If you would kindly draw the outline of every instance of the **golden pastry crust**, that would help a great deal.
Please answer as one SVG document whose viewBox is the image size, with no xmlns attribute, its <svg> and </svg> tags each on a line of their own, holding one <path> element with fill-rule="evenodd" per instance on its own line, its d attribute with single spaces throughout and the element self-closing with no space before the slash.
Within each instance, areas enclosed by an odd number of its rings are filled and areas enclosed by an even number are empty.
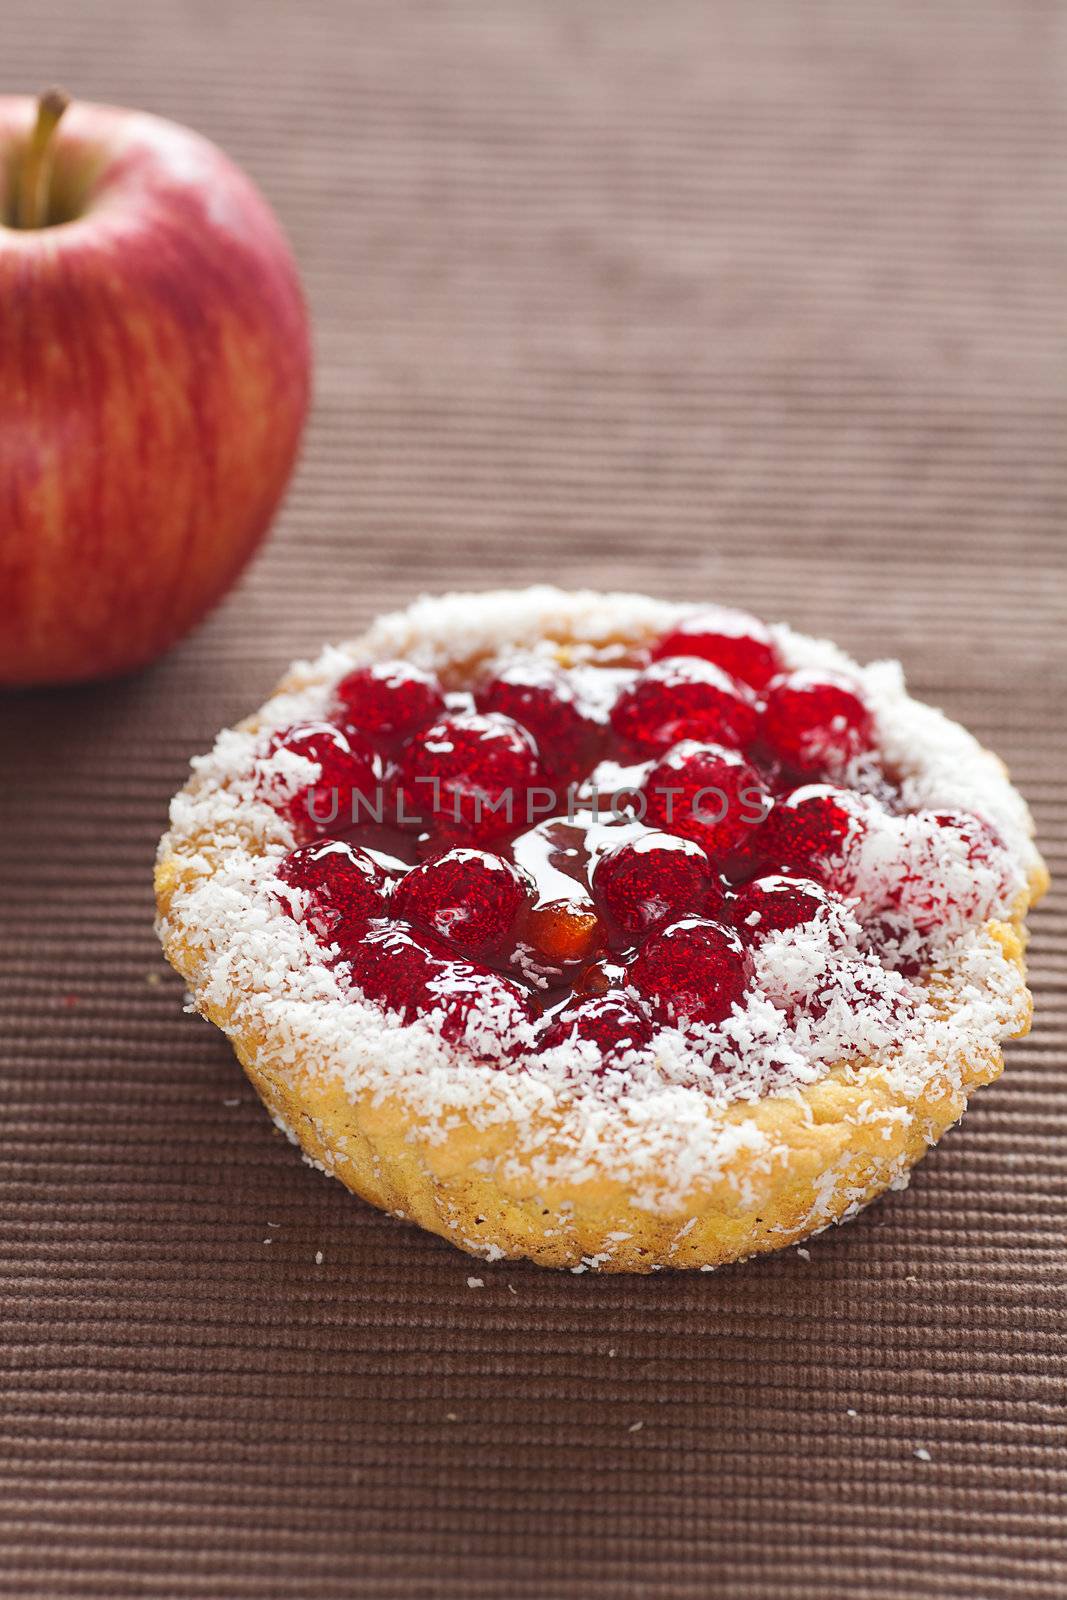
<svg viewBox="0 0 1067 1600">
<path fill-rule="evenodd" d="M 338 1074 L 311 1054 L 294 1053 L 291 1027 L 276 1021 L 269 987 L 223 986 L 210 976 L 212 948 L 177 914 L 185 894 L 211 874 L 242 825 L 239 807 L 219 835 L 177 826 L 163 842 L 155 876 L 159 924 L 166 957 L 185 980 L 200 1011 L 228 1035 L 249 1079 L 277 1121 L 317 1163 L 365 1200 L 441 1235 L 464 1250 L 489 1257 L 526 1257 L 545 1266 L 620 1271 L 713 1267 L 789 1245 L 856 1211 L 891 1186 L 902 1186 L 909 1170 L 961 1115 L 972 1090 L 997 1078 L 1004 1064 L 998 1038 L 971 1039 L 952 1057 L 919 1074 L 896 1071 L 892 1060 L 834 1067 L 820 1080 L 760 1099 L 703 1105 L 708 1141 L 724 1151 L 713 1170 L 659 1198 L 638 1192 L 626 1171 L 612 1172 L 610 1159 L 575 1165 L 571 1105 L 564 1094 L 520 1117 L 481 1114 L 485 1107 L 452 1110 L 445 1129 L 425 1118 L 416 1079 L 397 1077 L 395 1089 L 382 1092 L 383 1073 Z M 1036 856 L 1011 917 L 982 929 L 983 959 L 995 974 L 1001 1036 L 1019 1037 L 1029 1030 L 1030 1006 L 1024 971 L 1025 912 L 1048 880 Z M 951 982 L 933 977 L 928 985 L 949 1015 L 960 1000 Z M 507 1074 L 484 1074 L 484 1096 L 500 1094 Z M 306 678 L 299 673 L 283 687 L 299 688 Z"/>
</svg>

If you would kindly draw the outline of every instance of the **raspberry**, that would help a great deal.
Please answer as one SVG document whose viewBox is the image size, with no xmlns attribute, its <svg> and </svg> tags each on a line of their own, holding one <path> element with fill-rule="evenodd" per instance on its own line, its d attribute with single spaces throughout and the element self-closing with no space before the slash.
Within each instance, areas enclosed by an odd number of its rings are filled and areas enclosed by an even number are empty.
<svg viewBox="0 0 1067 1600">
<path fill-rule="evenodd" d="M 834 674 L 803 670 L 790 672 L 770 681 L 761 737 L 784 763 L 799 772 L 814 775 L 839 772 L 852 758 L 873 747 L 873 717 L 846 678 Z"/>
<path fill-rule="evenodd" d="M 342 679 L 336 687 L 337 719 L 346 732 L 359 731 L 377 741 L 387 743 L 405 738 L 442 714 L 445 708 L 445 696 L 435 675 L 402 661 L 390 661 L 357 669 Z"/>
<path fill-rule="evenodd" d="M 362 937 L 371 919 L 384 913 L 382 894 L 385 878 L 381 869 L 368 853 L 339 840 L 326 840 L 305 845 L 291 852 L 279 865 L 277 875 L 282 882 L 308 893 L 307 905 L 300 918 L 324 944 L 338 943 L 343 952 Z M 291 902 L 284 896 L 285 908 L 293 915 Z"/>
<path fill-rule="evenodd" d="M 528 819 L 531 795 L 540 774 L 533 736 L 509 718 L 495 713 L 459 712 L 442 718 L 416 734 L 400 754 L 398 784 L 408 818 L 432 818 L 437 829 L 477 843 L 522 826 Z"/>
<path fill-rule="evenodd" d="M 920 812 L 915 815 L 928 819 L 945 834 L 954 835 L 962 841 L 965 855 L 971 865 L 988 867 L 1000 873 L 1006 870 L 1006 850 L 999 833 L 987 820 L 972 813 L 952 812 Z"/>
<path fill-rule="evenodd" d="M 794 1022 L 801 1014 L 822 1027 L 822 1031 L 829 1036 L 831 1058 L 857 1049 L 864 1055 L 875 1048 L 884 1048 L 894 1042 L 894 1032 L 904 1015 L 904 995 L 900 986 L 899 975 L 860 961 L 849 961 L 829 971 L 818 986 L 792 1006 Z M 838 1038 L 832 1043 L 834 1031 Z"/>
<path fill-rule="evenodd" d="M 614 1056 L 646 1046 L 653 1038 L 653 1028 L 647 1013 L 633 1001 L 622 995 L 607 995 L 580 999 L 568 1003 L 564 1009 L 548 1020 L 538 1041 L 539 1047 L 546 1050 L 565 1043 L 588 1041 L 598 1046 L 607 1065 Z"/>
<path fill-rule="evenodd" d="M 351 953 L 352 980 L 367 998 L 399 1013 L 404 1022 L 426 1013 L 433 1016 L 442 1035 L 450 1043 L 462 1043 L 475 1054 L 486 1059 L 516 1053 L 520 1046 L 516 1033 L 528 1016 L 525 998 L 516 984 L 470 963 L 448 959 L 419 943 L 407 929 L 395 925 L 374 929 Z"/>
<path fill-rule="evenodd" d="M 396 915 L 420 924 L 443 941 L 469 956 L 483 957 L 504 952 L 528 893 L 527 883 L 516 867 L 499 856 L 474 849 L 454 848 L 415 867 L 398 883 L 391 902 Z"/>
<path fill-rule="evenodd" d="M 567 674 L 550 662 L 534 658 L 518 660 L 507 667 L 477 693 L 479 710 L 504 714 L 528 730 L 536 741 L 544 771 L 553 779 L 571 782 L 589 771 L 596 761 L 604 728 L 583 710 Z"/>
<path fill-rule="evenodd" d="M 721 903 L 721 892 L 716 897 L 713 873 L 704 851 L 692 841 L 661 832 L 651 832 L 616 846 L 597 859 L 592 876 L 592 888 L 597 901 L 623 935 L 633 938 L 643 937 L 668 919 L 705 914 Z"/>
<path fill-rule="evenodd" d="M 641 996 L 647 999 L 655 1017 L 664 1023 L 720 1023 L 743 997 L 747 979 L 747 964 L 739 939 L 719 924 L 694 918 L 683 920 L 657 933 L 638 953 L 629 966 L 629 980 Z"/>
<path fill-rule="evenodd" d="M 381 800 L 382 765 L 379 758 L 366 741 L 355 735 L 347 735 L 331 723 L 309 721 L 272 735 L 269 745 L 269 757 L 288 753 L 316 763 L 320 769 L 319 776 L 292 789 L 282 763 L 272 761 L 272 770 L 261 783 L 261 788 L 279 813 L 287 818 L 301 834 L 318 836 L 350 826 L 361 816 L 374 815 Z"/>
<path fill-rule="evenodd" d="M 781 662 L 769 631 L 758 619 L 742 611 L 715 607 L 687 619 L 662 639 L 652 651 L 653 660 L 672 657 L 696 657 L 712 662 L 734 677 L 757 689 L 762 689 L 772 677 L 781 671 Z"/>
<path fill-rule="evenodd" d="M 824 785 L 803 785 L 777 803 L 755 839 L 755 852 L 767 869 L 792 876 L 811 877 L 848 895 L 855 887 L 855 857 L 867 827 L 862 803 L 851 792 Z"/>
<path fill-rule="evenodd" d="M 620 695 L 611 712 L 611 724 L 618 736 L 643 752 L 658 753 L 685 739 L 713 740 L 733 747 L 744 746 L 757 732 L 757 716 L 753 694 L 712 663 L 690 658 L 670 658 L 653 663 Z"/>
<path fill-rule="evenodd" d="M 652 768 L 644 785 L 647 821 L 699 843 L 714 860 L 745 845 L 765 816 L 770 801 L 755 769 L 735 750 L 689 740 L 677 745 Z"/>
<path fill-rule="evenodd" d="M 899 859 L 891 865 L 885 908 L 899 911 L 923 938 L 929 938 L 941 930 L 952 932 L 984 921 L 995 913 L 1012 889 L 1007 857 L 998 835 L 986 821 L 970 814 L 921 811 L 899 819 L 902 835 Z"/>
<path fill-rule="evenodd" d="M 743 942 L 750 946 L 756 945 L 771 933 L 791 930 L 814 921 L 834 903 L 822 886 L 812 880 L 782 876 L 769 876 L 752 881 L 739 890 L 731 911 L 734 924 Z"/>
<path fill-rule="evenodd" d="M 862 947 L 886 969 L 896 971 L 908 979 L 919 975 L 929 954 L 925 941 L 904 915 L 887 911 L 884 915 L 868 918 L 863 925 Z"/>
</svg>

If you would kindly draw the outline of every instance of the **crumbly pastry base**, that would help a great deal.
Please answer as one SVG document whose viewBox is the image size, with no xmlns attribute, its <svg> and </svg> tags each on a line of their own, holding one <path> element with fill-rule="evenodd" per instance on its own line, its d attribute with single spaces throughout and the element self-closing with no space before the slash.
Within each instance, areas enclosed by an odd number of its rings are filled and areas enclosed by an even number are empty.
<svg viewBox="0 0 1067 1600">
<path fill-rule="evenodd" d="M 990 988 L 988 1014 L 998 1026 L 963 1033 L 941 1060 L 934 1050 L 920 1071 L 888 1059 L 833 1067 L 817 1081 L 754 1100 L 700 1101 L 699 1142 L 717 1154 L 659 1185 L 615 1156 L 619 1131 L 608 1112 L 602 1133 L 574 1130 L 580 1107 L 563 1093 L 522 1102 L 507 1071 L 468 1073 L 456 1102 L 431 1116 L 422 1099 L 414 1029 L 394 1025 L 373 1035 L 353 1068 L 316 1046 L 316 1028 L 297 1022 L 285 1003 L 285 975 L 265 974 L 263 982 L 219 981 L 227 956 L 226 933 L 200 929 L 189 914 L 197 888 L 219 871 L 231 849 L 270 849 L 238 805 L 205 827 L 195 799 L 212 780 L 195 776 L 161 847 L 156 876 L 159 928 L 167 958 L 188 984 L 196 1008 L 227 1034 L 252 1084 L 278 1124 L 316 1164 L 364 1199 L 485 1258 L 522 1257 L 556 1268 L 626 1271 L 714 1267 L 787 1246 L 848 1217 L 889 1188 L 904 1186 L 910 1169 L 962 1114 L 973 1090 L 996 1079 L 1004 1066 L 999 1040 L 1028 1032 L 1031 1006 L 1024 972 L 1025 914 L 1048 880 L 1032 847 L 1025 861 L 1026 883 L 1008 917 L 975 933 Z M 285 680 L 283 697 L 336 674 L 350 660 L 413 653 L 434 601 L 387 620 L 349 650 Z M 454 663 L 492 652 L 494 602 L 515 597 L 478 596 L 437 601 L 438 611 L 465 598 L 487 631 L 484 643 L 475 625 L 466 629 L 467 656 L 444 650 Z M 595 599 L 535 591 L 553 614 L 550 629 L 526 616 L 524 640 L 540 631 L 569 648 L 566 610 Z M 628 640 L 659 629 L 678 612 L 648 601 L 648 620 L 619 629 Z M 943 1003 L 948 1017 L 963 998 L 947 985 Z"/>
</svg>

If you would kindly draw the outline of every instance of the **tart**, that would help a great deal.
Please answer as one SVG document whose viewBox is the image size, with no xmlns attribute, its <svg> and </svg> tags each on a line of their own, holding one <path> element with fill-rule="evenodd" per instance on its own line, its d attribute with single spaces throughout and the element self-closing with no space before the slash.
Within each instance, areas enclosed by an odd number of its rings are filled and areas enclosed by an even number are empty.
<svg viewBox="0 0 1067 1600">
<path fill-rule="evenodd" d="M 1023 967 L 1024 916 L 1047 882 L 1026 807 L 997 760 L 959 726 L 909 697 L 895 662 L 860 667 L 832 645 L 721 607 L 544 588 L 428 599 L 378 621 L 360 640 L 295 666 L 259 712 L 221 736 L 174 800 L 156 871 L 159 936 L 198 1010 L 223 1030 L 274 1120 L 313 1162 L 366 1200 L 490 1260 L 508 1256 L 581 1271 L 712 1267 L 797 1242 L 906 1182 L 910 1168 L 961 1115 L 972 1091 L 1002 1071 L 1002 1040 L 1027 1033 L 1032 1009 Z"/>
</svg>

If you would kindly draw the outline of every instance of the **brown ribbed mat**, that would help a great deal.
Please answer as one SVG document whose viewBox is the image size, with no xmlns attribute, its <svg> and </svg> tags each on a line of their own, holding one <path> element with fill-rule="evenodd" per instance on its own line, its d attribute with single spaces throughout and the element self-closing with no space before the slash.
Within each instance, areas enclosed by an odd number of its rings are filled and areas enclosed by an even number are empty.
<svg viewBox="0 0 1067 1600">
<path fill-rule="evenodd" d="M 349 1199 L 274 1134 L 217 1033 L 186 1015 L 151 934 L 150 863 L 169 795 L 217 728 L 257 703 L 286 662 L 424 589 L 557 579 L 726 598 L 906 663 L 912 683 L 1002 752 L 1034 805 L 1049 863 L 1066 879 L 1064 810 L 1067 158 L 1064 11 L 1055 4 L 596 0 L 272 5 L 263 0 L 6 0 L 1 65 L 5 90 L 61 81 L 79 95 L 142 105 L 196 125 L 249 167 L 292 232 L 318 330 L 317 403 L 303 465 L 269 548 L 236 594 L 192 640 L 136 682 L 2 702 L 3 1360 L 0 1587 L 7 1596 L 326 1600 L 927 1600 L 1053 1600 L 1067 1592 L 1065 1006 L 1067 907 L 1060 887 L 1034 920 L 1035 1034 L 903 1193 L 798 1252 L 709 1276 L 603 1280 L 470 1259 Z"/>
</svg>

